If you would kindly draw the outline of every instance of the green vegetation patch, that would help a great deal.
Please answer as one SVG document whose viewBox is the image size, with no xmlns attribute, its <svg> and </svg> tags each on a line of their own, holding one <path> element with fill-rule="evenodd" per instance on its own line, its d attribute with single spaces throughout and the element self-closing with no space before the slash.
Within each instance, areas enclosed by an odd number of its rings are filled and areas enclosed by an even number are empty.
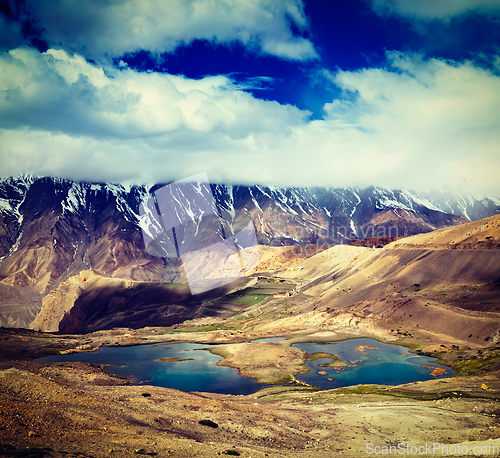
<svg viewBox="0 0 500 458">
<path fill-rule="evenodd" d="M 398 388 L 391 388 L 384 385 L 370 385 L 368 384 L 345 387 L 329 390 L 321 390 L 315 387 L 297 386 L 278 386 L 266 388 L 259 391 L 254 395 L 258 398 L 264 398 L 267 400 L 274 400 L 295 399 L 296 401 L 305 400 L 309 402 L 317 403 L 332 402 L 333 398 L 338 403 L 342 398 L 342 402 L 361 402 L 354 397 L 361 396 L 365 397 L 364 400 L 375 400 L 374 396 L 380 396 L 398 398 L 411 399 L 417 401 L 434 401 L 449 398 L 489 399 L 495 401 L 499 401 L 498 396 L 493 393 L 484 392 L 480 393 L 476 392 L 453 391 L 439 392 L 432 392 L 414 391 Z M 309 396 L 315 392 L 314 396 Z"/>
<path fill-rule="evenodd" d="M 220 324 L 215 324 L 217 325 L 203 326 L 196 326 L 184 328 L 177 328 L 173 331 L 175 332 L 207 332 L 219 330 L 234 330 L 235 328 L 236 327 Z"/>
<path fill-rule="evenodd" d="M 488 372 L 491 368 L 500 358 L 500 346 L 477 349 L 473 351 L 469 350 L 454 350 L 447 352 L 435 352 L 429 355 L 438 358 L 438 363 L 449 366 L 459 376 L 478 375 Z M 425 348 L 424 351 L 419 353 L 425 353 Z"/>
<path fill-rule="evenodd" d="M 480 374 L 488 371 L 495 363 L 499 359 L 499 355 L 495 355 L 485 359 L 459 360 L 454 361 L 451 365 L 452 370 L 454 370 L 456 374 L 462 376 L 476 374 Z"/>
<path fill-rule="evenodd" d="M 431 401 L 449 398 L 475 398 L 496 399 L 495 394 L 485 393 L 479 394 L 460 391 L 434 392 L 412 391 L 399 388 L 389 388 L 383 385 L 358 385 L 354 386 L 335 389 L 327 392 L 336 395 L 378 395 L 417 400 L 422 401 Z"/>
<path fill-rule="evenodd" d="M 326 359 L 324 358 L 333 359 L 338 359 L 336 356 L 331 353 L 321 352 L 315 352 L 306 358 L 307 361 L 314 361 L 318 359 Z"/>
<path fill-rule="evenodd" d="M 348 387 L 338 388 L 333 390 L 329 390 L 329 393 L 336 395 L 347 395 L 370 394 L 386 394 L 387 387 L 383 385 L 357 385 Z"/>
<path fill-rule="evenodd" d="M 269 297 L 269 294 L 247 292 L 245 290 L 223 296 L 218 300 L 220 301 L 233 303 L 242 305 L 251 306 L 255 305 L 263 301 Z"/>
<path fill-rule="evenodd" d="M 321 391 L 319 388 L 300 385 L 288 385 L 290 386 L 276 385 L 278 386 L 264 388 L 258 391 L 253 395 L 257 398 L 270 397 L 276 396 L 284 394 L 292 394 L 296 393 L 313 392 Z"/>
</svg>

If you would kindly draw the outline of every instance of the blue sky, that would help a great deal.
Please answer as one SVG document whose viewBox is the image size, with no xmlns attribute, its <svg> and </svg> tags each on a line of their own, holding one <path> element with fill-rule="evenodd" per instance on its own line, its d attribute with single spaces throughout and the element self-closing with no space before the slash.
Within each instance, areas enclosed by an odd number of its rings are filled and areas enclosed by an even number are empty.
<svg viewBox="0 0 500 458">
<path fill-rule="evenodd" d="M 425 191 L 447 189 L 500 197 L 500 0 L 195 0 L 27 0 L 23 2 L 0 0 L 0 173 L 4 176 L 22 173 L 60 176 L 77 180 L 134 183 L 168 182 L 205 171 L 212 182 L 290 186 L 378 186 Z"/>
</svg>

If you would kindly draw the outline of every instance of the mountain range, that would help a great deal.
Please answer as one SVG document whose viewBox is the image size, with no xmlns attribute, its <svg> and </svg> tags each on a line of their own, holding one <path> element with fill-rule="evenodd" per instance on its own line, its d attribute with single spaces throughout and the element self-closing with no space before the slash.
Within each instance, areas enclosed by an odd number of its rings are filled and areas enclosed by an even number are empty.
<svg viewBox="0 0 500 458">
<path fill-rule="evenodd" d="M 127 281 L 164 283 L 185 282 L 179 260 L 152 256 L 146 251 L 142 233 L 149 223 L 140 213 L 140 205 L 150 194 L 161 188 L 163 184 L 127 186 L 117 184 L 76 182 L 59 178 L 23 176 L 0 179 L 0 326 L 28 327 L 32 323 L 41 307 L 57 291 L 60 295 L 65 282 L 79 274 L 83 282 L 90 272 L 125 289 Z M 272 246 L 318 244 L 337 245 L 373 237 L 399 238 L 461 224 L 500 213 L 500 200 L 495 197 L 481 199 L 457 194 L 422 195 L 411 191 L 382 189 L 377 187 L 357 188 L 289 188 L 212 184 L 211 189 L 220 218 L 229 226 L 238 226 L 240 220 L 253 220 L 258 244 Z M 79 295 L 67 285 L 66 298 L 69 308 Z M 222 240 L 224 236 L 223 230 L 218 236 Z"/>
</svg>

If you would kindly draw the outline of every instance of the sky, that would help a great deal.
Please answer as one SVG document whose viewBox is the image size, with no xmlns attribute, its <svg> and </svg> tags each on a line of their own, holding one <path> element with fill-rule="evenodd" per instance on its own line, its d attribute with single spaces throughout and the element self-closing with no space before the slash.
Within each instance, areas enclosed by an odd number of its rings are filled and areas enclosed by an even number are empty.
<svg viewBox="0 0 500 458">
<path fill-rule="evenodd" d="M 467 192 L 480 196 L 500 196 L 500 0 L 22 0 L 0 0 L 0 176 L 55 176 L 81 181 L 133 184 L 165 183 L 206 172 L 211 182 L 248 185 L 357 187 L 376 186 L 425 192 L 436 190 Z"/>
</svg>

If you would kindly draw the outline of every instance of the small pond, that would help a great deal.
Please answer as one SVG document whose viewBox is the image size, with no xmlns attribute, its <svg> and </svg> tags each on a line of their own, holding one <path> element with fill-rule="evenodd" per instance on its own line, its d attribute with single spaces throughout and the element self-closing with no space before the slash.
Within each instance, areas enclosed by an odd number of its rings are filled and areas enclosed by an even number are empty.
<svg viewBox="0 0 500 458">
<path fill-rule="evenodd" d="M 297 379 L 323 389 L 330 389 L 361 384 L 395 385 L 456 375 L 450 368 L 437 363 L 435 358 L 409 353 L 408 349 L 400 346 L 381 343 L 369 338 L 361 338 L 337 342 L 319 343 L 301 343 L 292 345 L 310 354 L 314 360 L 306 362 L 306 366 L 310 369 L 309 373 L 296 376 Z"/>
<path fill-rule="evenodd" d="M 215 345 L 187 343 L 169 343 L 123 347 L 102 347 L 99 351 L 49 356 L 37 360 L 48 362 L 76 361 L 107 365 L 108 371 L 116 375 L 129 378 L 134 384 L 147 384 L 189 391 L 202 391 L 218 393 L 244 395 L 253 393 L 269 385 L 255 383 L 255 379 L 239 376 L 237 369 L 215 365 L 222 357 L 212 354 L 207 350 Z M 435 362 L 436 359 L 412 354 L 404 347 L 380 343 L 372 339 L 364 338 L 331 343 L 301 343 L 292 345 L 301 349 L 317 359 L 305 363 L 311 372 L 297 376 L 298 379 L 322 389 L 328 389 L 359 384 L 383 384 L 392 385 L 455 375 L 452 370 Z M 265 341 L 277 341 L 285 339 L 277 338 Z"/>
</svg>

